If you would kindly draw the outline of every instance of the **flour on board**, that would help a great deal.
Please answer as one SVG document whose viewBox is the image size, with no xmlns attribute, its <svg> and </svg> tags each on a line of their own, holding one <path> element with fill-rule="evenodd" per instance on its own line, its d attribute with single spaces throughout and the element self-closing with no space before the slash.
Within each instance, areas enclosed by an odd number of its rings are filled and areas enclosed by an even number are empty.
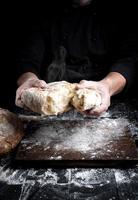
<svg viewBox="0 0 138 200">
<path fill-rule="evenodd" d="M 54 123 L 48 123 L 41 126 L 32 134 L 30 135 L 32 143 L 34 140 L 34 144 L 39 143 L 45 147 L 50 146 L 51 143 L 55 143 L 54 144 L 53 148 L 57 151 L 58 149 L 59 151 L 63 149 L 66 150 L 73 150 L 81 152 L 86 152 L 91 151 L 93 156 L 95 152 L 96 151 L 103 150 L 103 148 L 109 152 L 108 146 L 112 140 L 116 139 L 115 140 L 119 139 L 120 136 L 125 134 L 125 130 L 129 125 L 129 123 L 127 119 L 123 118 L 115 119 L 106 118 L 102 119 L 95 119 L 87 121 L 80 120 L 74 126 L 73 122 L 65 121 L 64 123 L 59 121 L 58 121 Z M 28 140 L 24 140 L 24 146 L 27 141 Z M 29 135 L 28 138 L 26 139 L 29 139 Z"/>
</svg>

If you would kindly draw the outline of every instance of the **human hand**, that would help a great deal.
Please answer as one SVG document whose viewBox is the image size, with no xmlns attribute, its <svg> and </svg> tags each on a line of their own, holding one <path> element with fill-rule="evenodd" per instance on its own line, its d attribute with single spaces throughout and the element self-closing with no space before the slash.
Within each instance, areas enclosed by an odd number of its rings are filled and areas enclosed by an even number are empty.
<svg viewBox="0 0 138 200">
<path fill-rule="evenodd" d="M 23 102 L 21 100 L 21 96 L 23 91 L 32 87 L 42 88 L 46 88 L 47 85 L 45 81 L 41 80 L 36 77 L 31 78 L 27 79 L 24 83 L 19 86 L 16 92 L 16 95 L 15 104 L 20 107 L 24 107 Z"/>
<path fill-rule="evenodd" d="M 82 88 L 86 88 L 95 90 L 97 92 L 101 95 L 101 105 L 93 108 L 94 109 L 88 110 L 87 110 L 81 113 L 83 113 L 89 115 L 94 115 L 98 116 L 104 112 L 107 111 L 107 110 L 110 105 L 110 99 L 111 97 L 109 87 L 107 83 L 103 81 L 90 81 L 82 80 L 77 86 L 78 89 Z"/>
</svg>

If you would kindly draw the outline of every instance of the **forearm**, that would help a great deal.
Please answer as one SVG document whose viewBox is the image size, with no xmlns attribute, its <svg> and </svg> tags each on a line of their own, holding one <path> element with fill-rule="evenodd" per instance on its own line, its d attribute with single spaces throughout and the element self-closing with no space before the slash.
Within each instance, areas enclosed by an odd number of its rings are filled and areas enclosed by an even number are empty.
<svg viewBox="0 0 138 200">
<path fill-rule="evenodd" d="M 126 84 L 126 80 L 120 73 L 116 72 L 110 72 L 105 78 L 100 81 L 102 83 L 106 85 L 107 85 L 108 89 L 109 87 L 109 92 L 111 96 L 112 96 L 121 92 L 124 88 Z"/>
<path fill-rule="evenodd" d="M 36 76 L 37 75 L 31 72 L 27 72 L 25 73 L 24 73 L 19 77 L 17 81 L 17 85 L 20 86 L 21 85 L 29 79 L 33 78 L 38 79 L 38 77 Z"/>
</svg>

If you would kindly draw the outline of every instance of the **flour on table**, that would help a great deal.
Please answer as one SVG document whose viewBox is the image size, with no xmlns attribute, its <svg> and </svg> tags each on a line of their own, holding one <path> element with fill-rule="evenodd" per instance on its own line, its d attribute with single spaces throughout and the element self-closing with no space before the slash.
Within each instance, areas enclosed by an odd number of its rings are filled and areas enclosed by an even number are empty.
<svg viewBox="0 0 138 200">
<path fill-rule="evenodd" d="M 119 184 L 126 183 L 130 182 L 129 178 L 127 177 L 124 171 L 125 170 L 121 170 L 117 169 L 119 170 L 115 170 L 115 178 L 117 183 Z"/>
</svg>

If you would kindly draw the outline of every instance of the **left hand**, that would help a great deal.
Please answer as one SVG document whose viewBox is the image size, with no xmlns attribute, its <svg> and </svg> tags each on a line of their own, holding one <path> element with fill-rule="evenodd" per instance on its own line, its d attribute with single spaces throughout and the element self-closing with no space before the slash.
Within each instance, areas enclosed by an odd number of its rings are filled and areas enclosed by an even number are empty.
<svg viewBox="0 0 138 200">
<path fill-rule="evenodd" d="M 25 107 L 22 101 L 22 98 L 21 97 L 23 92 L 27 89 L 32 88 L 30 87 L 42 88 L 46 88 L 47 86 L 45 81 L 41 80 L 36 77 L 32 78 L 30 78 L 26 80 L 23 84 L 19 86 L 16 92 L 16 96 L 15 103 L 16 105 L 23 108 Z"/>
<path fill-rule="evenodd" d="M 106 82 L 100 81 L 90 81 L 82 80 L 77 86 L 78 89 L 83 88 L 93 89 L 97 91 L 101 96 L 102 102 L 100 106 L 96 107 L 95 108 L 88 111 L 89 110 L 85 111 L 84 110 L 84 114 L 90 115 L 94 115 L 98 116 L 102 113 L 106 111 L 107 111 L 107 110 L 110 105 L 110 97 L 111 99 L 110 90 L 108 84 L 104 83 Z"/>
</svg>

